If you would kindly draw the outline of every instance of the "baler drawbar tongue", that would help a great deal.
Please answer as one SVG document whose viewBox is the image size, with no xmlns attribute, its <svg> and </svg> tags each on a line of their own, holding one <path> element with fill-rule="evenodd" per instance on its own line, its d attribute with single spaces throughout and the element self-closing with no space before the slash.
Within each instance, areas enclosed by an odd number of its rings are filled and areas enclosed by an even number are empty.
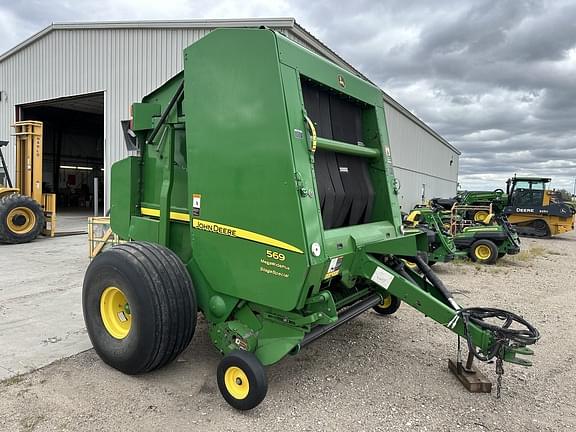
<svg viewBox="0 0 576 432">
<path fill-rule="evenodd" d="M 422 276 L 406 267 L 402 261 L 395 257 L 388 257 L 381 262 L 372 255 L 365 254 L 360 265 L 362 277 L 369 279 L 392 295 L 409 304 L 429 317 L 445 326 L 466 340 L 470 356 L 467 369 L 471 369 L 473 357 L 484 362 L 488 362 L 496 358 L 499 388 L 503 370 L 501 365 L 503 361 L 531 367 L 532 361 L 517 356 L 529 356 L 534 354 L 528 346 L 537 342 L 540 337 L 539 331 L 525 319 L 514 313 L 500 309 L 475 307 L 462 309 L 455 301 L 451 293 L 421 257 L 410 257 L 422 274 Z M 494 323 L 495 319 L 502 324 Z M 457 357 L 460 359 L 460 349 Z"/>
</svg>

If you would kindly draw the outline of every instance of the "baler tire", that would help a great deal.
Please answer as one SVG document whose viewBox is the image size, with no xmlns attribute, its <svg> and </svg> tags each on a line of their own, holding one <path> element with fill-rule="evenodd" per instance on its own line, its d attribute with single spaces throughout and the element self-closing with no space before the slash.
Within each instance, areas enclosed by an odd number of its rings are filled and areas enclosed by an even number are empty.
<svg viewBox="0 0 576 432">
<path fill-rule="evenodd" d="M 105 363 L 127 374 L 140 374 L 160 368 L 175 359 L 190 343 L 196 326 L 197 302 L 191 278 L 184 264 L 174 252 L 160 245 L 146 242 L 128 242 L 108 249 L 95 257 L 88 267 L 84 280 L 82 297 L 84 318 L 90 339 L 96 351 Z"/>
<path fill-rule="evenodd" d="M 472 261 L 477 262 L 483 264 L 493 264 L 497 262 L 498 256 L 498 247 L 491 240 L 485 239 L 480 239 L 473 243 L 470 249 L 470 253 L 469 254 Z"/>
<path fill-rule="evenodd" d="M 267 394 L 268 384 L 266 372 L 262 364 L 254 354 L 248 351 L 236 350 L 225 356 L 220 362 L 217 369 L 217 381 L 219 389 L 226 402 L 234 408 L 240 410 L 249 410 L 254 408 L 262 402 Z"/>
<path fill-rule="evenodd" d="M 384 299 L 382 303 L 373 307 L 374 311 L 381 315 L 390 315 L 395 313 L 399 308 L 401 304 L 401 300 L 396 297 L 392 295 L 390 295 Z"/>
<path fill-rule="evenodd" d="M 26 243 L 35 240 L 42 231 L 45 224 L 45 217 L 42 209 L 38 202 L 30 197 L 16 193 L 11 193 L 0 198 L 0 243 L 17 244 Z"/>
</svg>

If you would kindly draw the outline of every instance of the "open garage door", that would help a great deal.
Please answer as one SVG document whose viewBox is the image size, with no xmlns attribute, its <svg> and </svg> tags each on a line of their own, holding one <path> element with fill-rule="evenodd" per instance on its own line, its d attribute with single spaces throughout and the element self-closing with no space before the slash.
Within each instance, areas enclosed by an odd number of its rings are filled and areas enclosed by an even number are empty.
<svg viewBox="0 0 576 432">
<path fill-rule="evenodd" d="M 58 232 L 85 230 L 87 217 L 93 214 L 95 207 L 102 214 L 104 198 L 104 92 L 36 102 L 17 107 L 17 120 L 35 120 L 44 122 L 43 171 L 43 179 L 44 191 L 57 194 Z"/>
</svg>

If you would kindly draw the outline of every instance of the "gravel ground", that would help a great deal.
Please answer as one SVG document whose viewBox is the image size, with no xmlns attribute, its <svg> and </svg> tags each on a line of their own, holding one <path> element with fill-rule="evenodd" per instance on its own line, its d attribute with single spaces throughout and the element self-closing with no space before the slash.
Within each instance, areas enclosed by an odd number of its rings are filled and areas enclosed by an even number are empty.
<svg viewBox="0 0 576 432">
<path fill-rule="evenodd" d="M 405 305 L 393 317 L 381 317 L 372 312 L 366 313 L 311 345 L 298 354 L 268 368 L 269 388 L 267 399 L 253 411 L 241 414 L 230 408 L 219 395 L 215 380 L 215 369 L 220 357 L 209 341 L 205 322 L 201 320 L 192 344 L 178 360 L 162 370 L 143 376 L 126 376 L 104 365 L 92 350 L 60 361 L 35 372 L 0 383 L 0 430 L 5 431 L 234 431 L 337 431 L 567 431 L 576 430 L 576 370 L 572 365 L 576 352 L 576 298 L 573 294 L 576 280 L 576 235 L 572 234 L 551 240 L 523 240 L 525 251 L 515 257 L 505 257 L 495 266 L 480 266 L 469 263 L 437 265 L 437 272 L 452 290 L 460 304 L 501 307 L 521 313 L 539 328 L 544 337 L 535 347 L 534 367 L 528 368 L 505 364 L 502 399 L 497 400 L 494 395 L 468 393 L 447 370 L 447 358 L 455 356 L 456 336 Z M 482 365 L 481 369 L 494 380 L 494 365 Z"/>
</svg>

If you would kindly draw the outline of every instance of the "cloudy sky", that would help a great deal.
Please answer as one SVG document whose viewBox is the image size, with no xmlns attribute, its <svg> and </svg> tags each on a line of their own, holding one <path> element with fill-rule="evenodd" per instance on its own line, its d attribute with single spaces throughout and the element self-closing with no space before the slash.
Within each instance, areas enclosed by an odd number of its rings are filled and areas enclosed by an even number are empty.
<svg viewBox="0 0 576 432">
<path fill-rule="evenodd" d="M 462 151 L 460 179 L 462 186 L 469 189 L 502 187 L 505 179 L 513 173 L 552 176 L 554 186 L 572 191 L 576 176 L 576 2 L 572 0 L 434 0 L 357 0 L 353 2 L 339 2 L 327 0 L 259 0 L 253 1 L 211 0 L 0 0 L 0 52 L 5 51 L 53 22 L 111 20 L 271 17 L 295 17 L 298 22 L 356 67 Z"/>
</svg>

